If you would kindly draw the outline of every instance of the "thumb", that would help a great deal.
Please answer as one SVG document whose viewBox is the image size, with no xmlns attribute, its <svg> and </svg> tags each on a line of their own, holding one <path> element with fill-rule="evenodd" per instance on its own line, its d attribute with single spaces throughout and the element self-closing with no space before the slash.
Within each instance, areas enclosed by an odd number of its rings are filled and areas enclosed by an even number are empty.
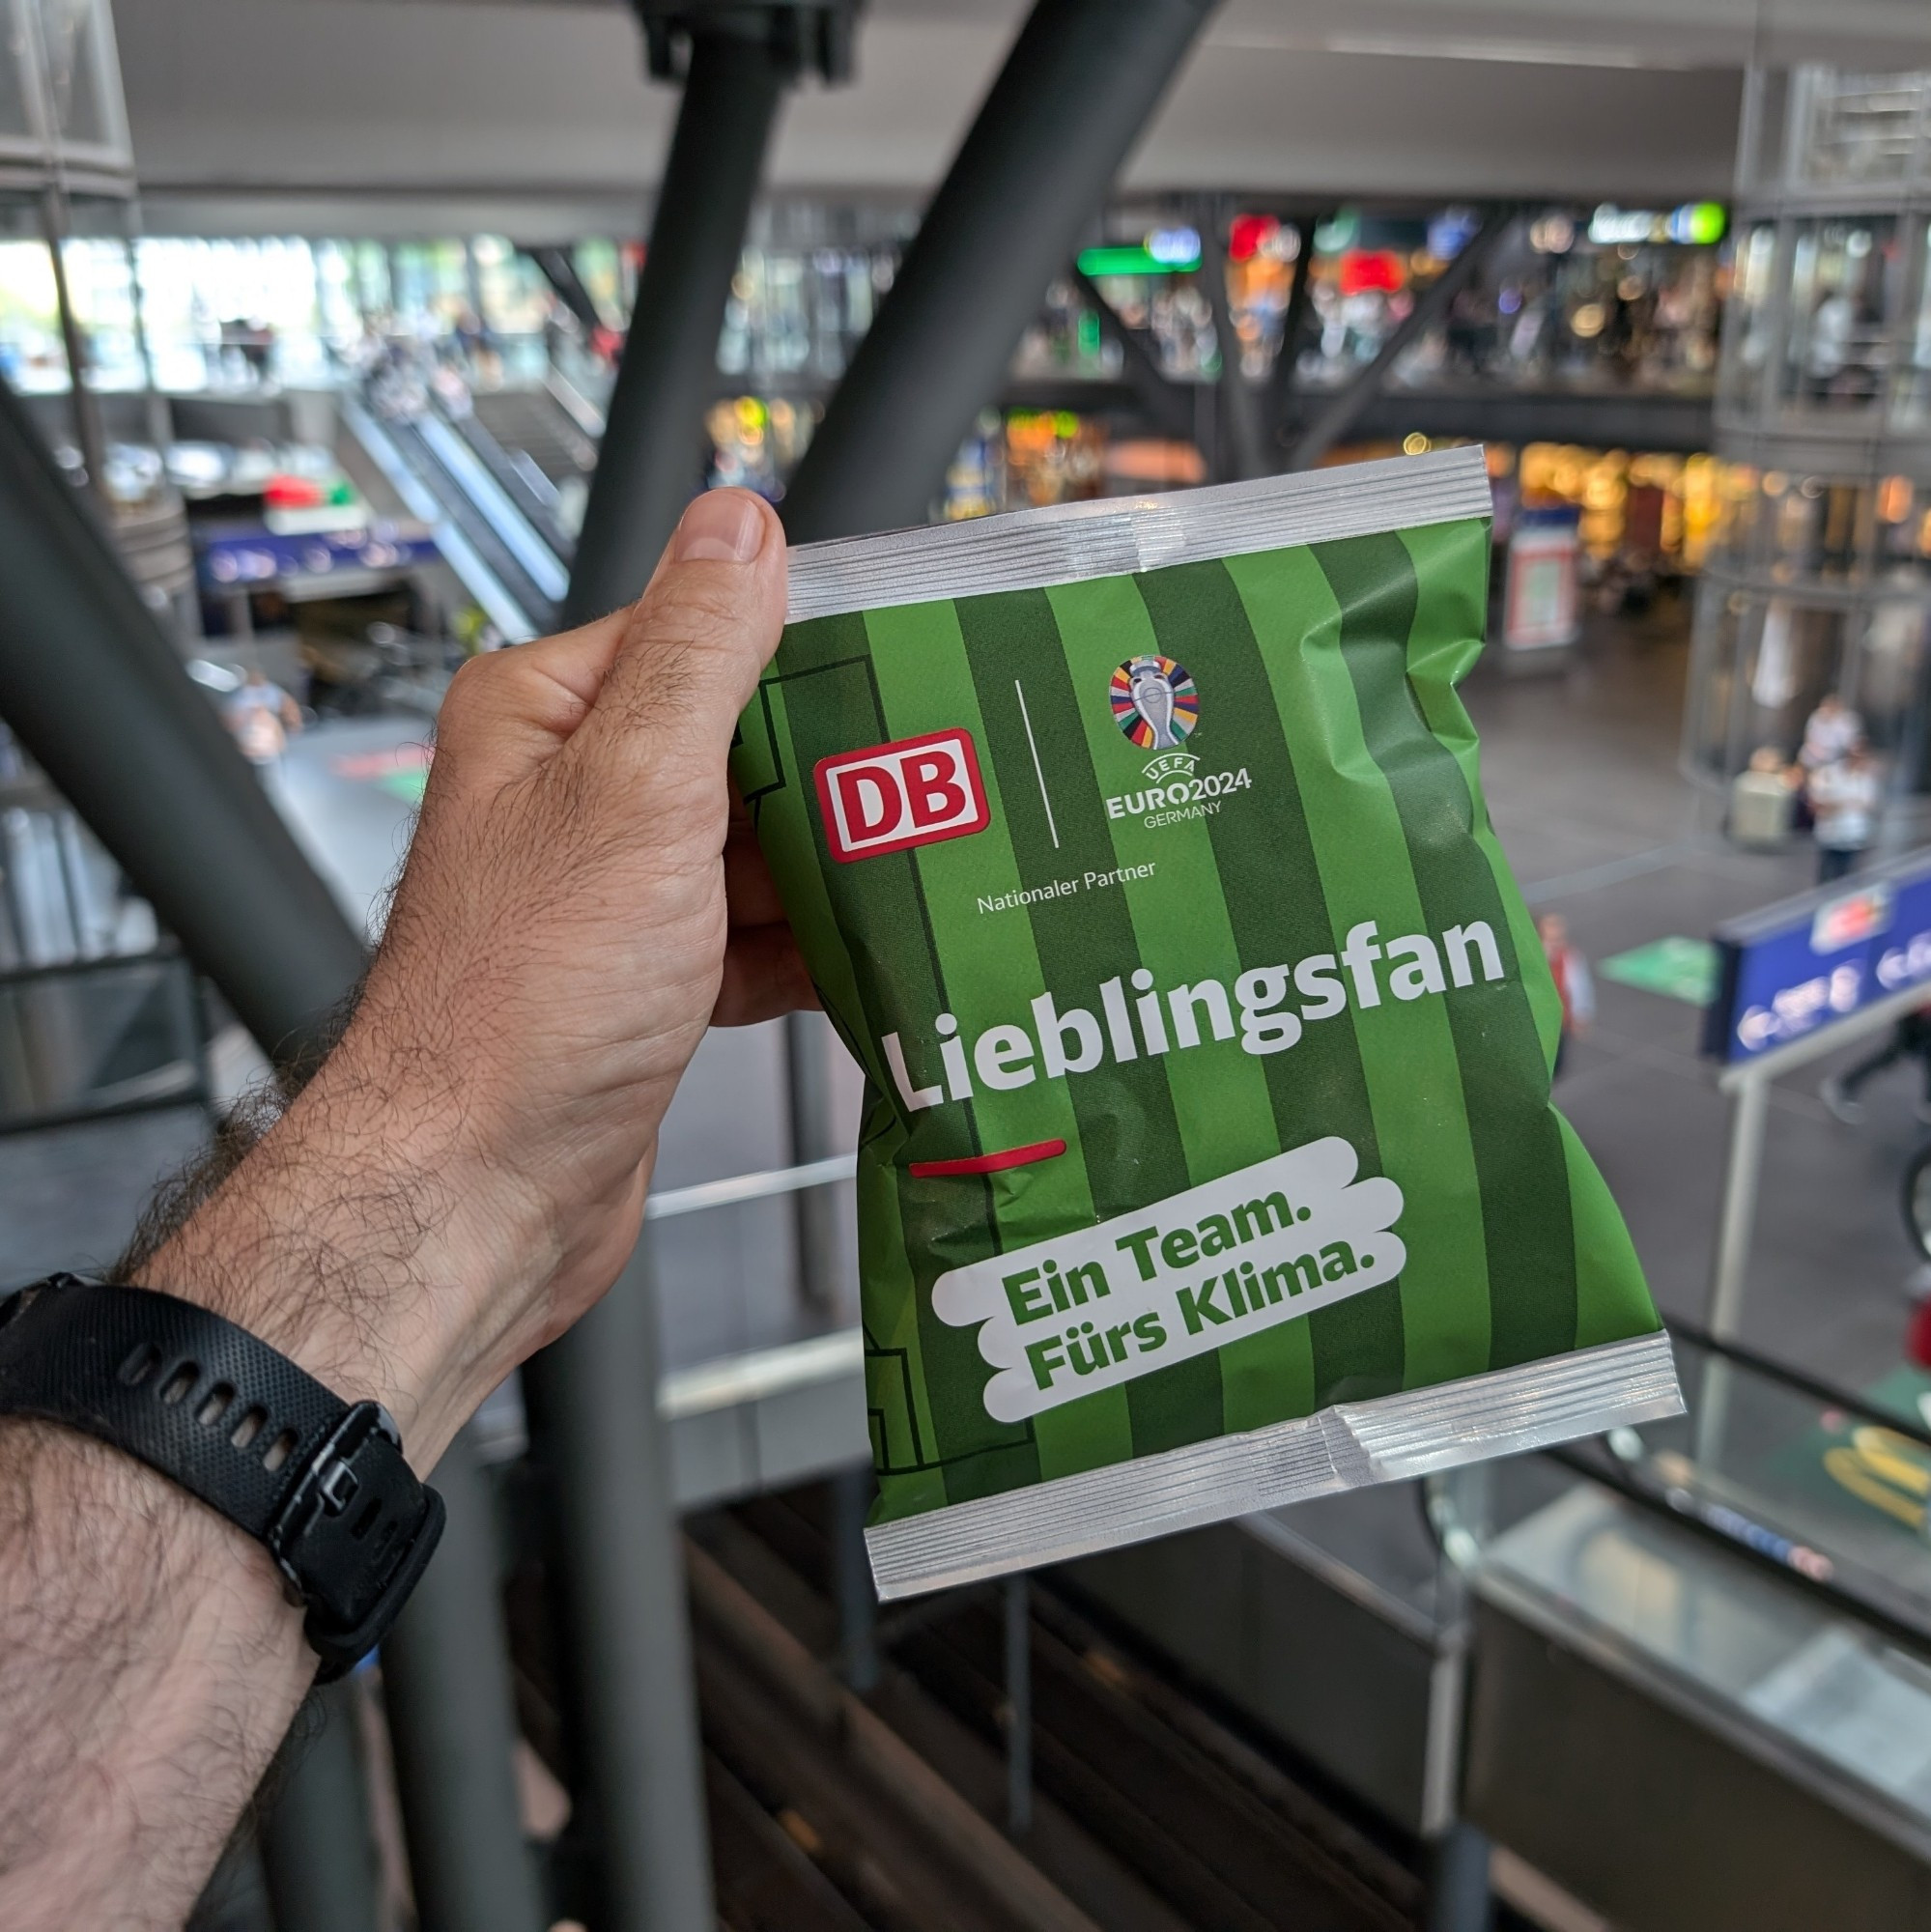
<svg viewBox="0 0 1931 1932">
<path fill-rule="evenodd" d="M 569 752 L 618 775 L 696 757 L 708 765 L 718 760 L 780 638 L 785 607 L 785 548 L 776 513 L 755 494 L 736 489 L 708 492 L 690 504 L 646 591 L 628 614 L 621 640 L 589 717 L 570 743 Z"/>
</svg>

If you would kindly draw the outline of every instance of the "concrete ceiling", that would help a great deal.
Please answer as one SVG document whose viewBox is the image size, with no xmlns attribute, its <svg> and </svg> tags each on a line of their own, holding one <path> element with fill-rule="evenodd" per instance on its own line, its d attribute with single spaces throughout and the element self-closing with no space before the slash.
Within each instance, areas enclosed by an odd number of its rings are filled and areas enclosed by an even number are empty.
<svg viewBox="0 0 1931 1932">
<path fill-rule="evenodd" d="M 1125 186 L 1420 197 L 1527 194 L 1654 203 L 1724 192 L 1730 178 L 1742 71 L 1755 49 L 1774 61 L 1828 58 L 1874 69 L 1931 64 L 1931 4 L 1920 0 L 1226 0 L 1126 167 Z M 402 232 L 497 226 L 522 236 L 635 226 L 658 169 L 676 97 L 643 78 L 635 20 L 611 0 L 113 0 L 132 131 L 151 226 L 194 231 Z M 767 173 L 774 188 L 920 199 L 937 179 L 1023 15 L 1019 0 L 873 0 L 862 22 L 856 85 L 803 90 L 785 109 Z"/>
</svg>

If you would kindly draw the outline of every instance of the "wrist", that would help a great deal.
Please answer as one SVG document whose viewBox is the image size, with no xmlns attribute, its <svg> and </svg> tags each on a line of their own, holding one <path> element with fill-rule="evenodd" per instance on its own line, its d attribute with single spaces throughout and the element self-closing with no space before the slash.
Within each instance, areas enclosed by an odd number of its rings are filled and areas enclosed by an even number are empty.
<svg viewBox="0 0 1931 1932">
<path fill-rule="evenodd" d="M 528 1350 L 515 1321 L 547 1267 L 543 1232 L 462 1142 L 460 1108 L 436 1110 L 401 1104 L 396 1083 L 366 1066 L 352 1034 L 224 1183 L 135 1274 L 135 1281 L 209 1306 L 276 1349 L 347 1401 L 377 1400 L 395 1417 L 412 1465 L 425 1473 L 478 1403 Z"/>
</svg>

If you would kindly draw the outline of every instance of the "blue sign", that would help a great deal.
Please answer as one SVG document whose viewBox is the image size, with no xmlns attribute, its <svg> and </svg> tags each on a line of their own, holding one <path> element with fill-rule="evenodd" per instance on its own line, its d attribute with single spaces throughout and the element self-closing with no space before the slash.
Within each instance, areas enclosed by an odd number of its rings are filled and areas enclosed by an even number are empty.
<svg viewBox="0 0 1931 1932">
<path fill-rule="evenodd" d="M 434 538 L 423 526 L 375 522 L 362 528 L 299 534 L 275 534 L 263 526 L 218 526 L 197 535 L 198 568 L 202 587 L 214 594 L 268 587 L 283 581 L 368 571 L 397 572 L 437 560 L 439 554 Z"/>
<path fill-rule="evenodd" d="M 1790 898 L 1719 927 L 1712 936 L 1718 952 L 1718 992 L 1706 1013 L 1704 1052 L 1730 1065 L 1741 1064 L 1829 1027 L 1875 1002 L 1922 983 L 1931 989 L 1931 851 L 1921 851 L 1849 880 Z"/>
</svg>

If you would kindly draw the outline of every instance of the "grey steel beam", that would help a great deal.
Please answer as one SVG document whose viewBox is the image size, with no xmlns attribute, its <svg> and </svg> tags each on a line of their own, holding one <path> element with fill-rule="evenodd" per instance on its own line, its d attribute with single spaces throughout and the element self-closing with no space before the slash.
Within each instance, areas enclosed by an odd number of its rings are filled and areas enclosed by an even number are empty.
<svg viewBox="0 0 1931 1932">
<path fill-rule="evenodd" d="M 659 1383 L 657 1320 L 646 1244 L 640 1242 L 620 1279 L 593 1311 L 524 1368 L 533 1453 L 550 1496 L 559 1625 L 556 1643 L 574 1805 L 571 1831 L 585 1858 L 591 1932 L 698 1932 L 715 1924 L 681 1541 L 670 1493 L 667 1437 L 653 1397 Z"/>
<path fill-rule="evenodd" d="M 1195 416 L 1193 399 L 1187 389 L 1169 377 L 1138 330 L 1130 327 L 1113 308 L 1093 279 L 1075 268 L 1071 278 L 1088 305 L 1096 312 L 1102 337 L 1119 345 L 1122 359 L 1122 373 L 1140 407 L 1154 427 L 1171 437 L 1189 437 L 1193 432 Z"/>
<path fill-rule="evenodd" d="M 495 1605 L 501 1583 L 490 1484 L 468 1430 L 453 1440 L 433 1474 L 447 1510 L 443 1535 L 431 1570 L 436 1588 L 413 1597 L 383 1648 L 383 1683 L 412 1881 L 420 1932 L 543 1932 L 549 1923 L 533 1858 L 522 1836 L 513 1757 L 517 1741 L 510 1667 L 500 1624 L 484 1615 L 445 1615 L 444 1598 L 460 1604 Z"/>
<path fill-rule="evenodd" d="M 593 299 L 578 272 L 570 249 L 559 245 L 535 245 L 525 250 L 583 331 L 586 343 L 591 334 L 604 324 Z"/>
<path fill-rule="evenodd" d="M 1332 217 L 1324 213 L 1294 217 L 1299 237 L 1294 277 L 1283 322 L 1282 338 L 1272 373 L 1265 412 L 1268 429 L 1268 456 L 1272 467 L 1277 470 L 1285 460 L 1282 440 L 1289 414 L 1294 403 L 1299 358 L 1305 348 L 1310 320 L 1316 313 L 1311 298 L 1316 230 Z"/>
<path fill-rule="evenodd" d="M 1217 481 L 1248 481 L 1270 472 L 1262 413 L 1262 399 L 1242 372 L 1240 348 L 1227 288 L 1229 208 L 1215 201 L 1202 208 L 1198 216 L 1202 246 L 1201 273 L 1213 321 L 1220 365 L 1217 386 L 1214 465 Z"/>
<path fill-rule="evenodd" d="M 297 1069 L 327 1048 L 336 1010 L 360 980 L 363 944 L 297 845 L 78 496 L 61 477 L 15 397 L 0 384 L 0 714 L 273 1059 Z M 371 1932 L 377 1906 L 354 1880 L 365 1862 L 366 1824 L 359 1788 L 349 1785 L 355 1745 L 336 1716 L 294 1767 L 280 1799 L 268 1861 L 278 1917 L 307 1932 Z M 507 1647 L 495 1593 L 477 1599 L 439 1558 L 419 1583 L 410 1613 L 451 1647 Z M 443 1722 L 466 1724 L 480 1748 L 511 1734 L 507 1708 L 489 1710 L 492 1686 L 474 1683 L 454 1713 L 418 1696 Z M 505 1860 L 522 1845 L 514 1802 L 495 1814 L 465 1819 L 466 1848 Z"/>
<path fill-rule="evenodd" d="M 106 535 L 52 462 L 16 396 L 0 384 L 0 498 L 7 522 L 0 547 L 0 714 L 66 799 L 73 805 L 269 1053 L 287 1063 L 326 1043 L 330 1013 L 359 981 L 364 950 L 133 586 Z"/>
<path fill-rule="evenodd" d="M 1518 213 L 1512 207 L 1490 210 L 1482 224 L 1382 344 L 1376 356 L 1318 410 L 1311 422 L 1295 436 L 1287 465 L 1291 470 L 1313 467 L 1346 435 L 1376 397 L 1396 361 L 1433 325 L 1443 318 L 1456 295 L 1468 285 L 1513 227 Z"/>
<path fill-rule="evenodd" d="M 922 520 L 977 412 L 998 394 L 1016 343 L 1101 204 L 1112 179 L 1212 9 L 1213 0 L 1037 0 L 907 251 L 898 272 L 791 482 L 781 512 L 793 542 L 846 535 Z"/>
<path fill-rule="evenodd" d="M 282 1782 L 262 1823 L 261 1842 L 264 1872 L 276 1932 L 378 1932 L 378 1868 L 356 1722 L 356 1687 L 345 1680 L 314 1692 L 283 1748 L 286 1760 Z"/>
<path fill-rule="evenodd" d="M 612 393 L 564 608 L 565 625 L 582 624 L 634 599 L 640 592 L 686 503 L 703 484 L 700 436 L 715 379 L 718 336 L 785 74 L 763 10 L 750 9 L 741 19 L 726 15 L 693 38 L 684 95 L 661 185 L 646 254 Z"/>
<path fill-rule="evenodd" d="M 667 1437 L 657 1409 L 657 1312 L 643 1242 L 603 1302 L 524 1368 L 534 1461 L 548 1489 L 565 1736 L 575 1809 L 571 1828 L 585 1861 L 592 1932 L 684 1932 L 715 1922 L 681 1546 L 669 1485 Z M 686 503 L 701 484 L 698 434 L 714 380 L 717 340 L 781 88 L 809 63 L 834 80 L 848 70 L 850 6 L 781 0 L 737 7 L 639 0 L 654 73 L 668 75 L 685 56 L 685 87 L 563 610 L 566 624 L 585 622 L 638 596 Z"/>
</svg>

